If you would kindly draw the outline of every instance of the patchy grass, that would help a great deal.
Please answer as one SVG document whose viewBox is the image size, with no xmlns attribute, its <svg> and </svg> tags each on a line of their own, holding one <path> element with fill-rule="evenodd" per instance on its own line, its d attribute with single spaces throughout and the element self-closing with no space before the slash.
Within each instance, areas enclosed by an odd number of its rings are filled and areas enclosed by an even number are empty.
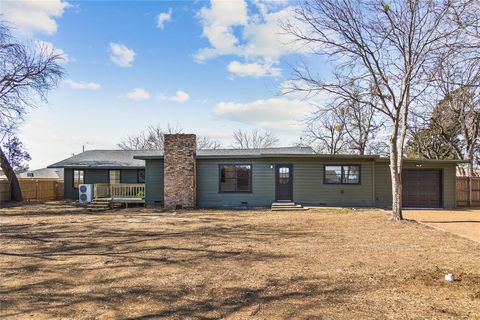
<svg viewBox="0 0 480 320">
<path fill-rule="evenodd" d="M 15 318 L 113 319 L 147 319 L 160 318 L 215 319 L 220 318 L 243 319 L 313 318 L 336 319 L 478 319 L 480 314 L 480 244 L 410 222 L 396 223 L 380 210 L 312 210 L 303 212 L 237 211 L 184 211 L 174 214 L 144 209 L 128 209 L 95 214 L 63 204 L 48 204 L 0 209 L 0 316 Z M 445 272 L 453 272 L 460 280 L 449 284 L 443 280 Z"/>
</svg>

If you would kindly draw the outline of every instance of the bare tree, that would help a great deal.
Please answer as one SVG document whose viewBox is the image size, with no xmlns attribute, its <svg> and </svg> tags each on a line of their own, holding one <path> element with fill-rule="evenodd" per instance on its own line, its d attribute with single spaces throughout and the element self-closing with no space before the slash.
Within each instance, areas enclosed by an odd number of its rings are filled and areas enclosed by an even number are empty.
<svg viewBox="0 0 480 320">
<path fill-rule="evenodd" d="M 465 41 L 461 42 L 462 47 L 477 50 L 480 48 L 480 2 L 477 0 L 457 0 L 462 3 L 454 8 L 453 23 L 457 24 L 459 28 L 463 30 L 466 37 Z M 477 53 L 477 59 L 480 58 Z"/>
<path fill-rule="evenodd" d="M 463 50 L 459 52 L 451 52 L 439 58 L 436 71 L 434 75 L 434 81 L 435 87 L 443 96 L 434 109 L 431 120 L 436 127 L 441 129 L 441 137 L 445 137 L 445 141 L 456 153 L 457 158 L 469 161 L 467 175 L 472 176 L 475 158 L 475 152 L 480 140 L 479 134 L 480 132 L 480 54 L 478 50 L 470 51 Z M 449 135 L 454 135 L 454 139 L 449 138 Z"/>
<path fill-rule="evenodd" d="M 402 180 L 403 154 L 409 114 L 420 104 L 419 97 L 429 89 L 431 71 L 434 66 L 434 59 L 446 44 L 454 45 L 458 28 L 447 21 L 452 9 L 452 1 L 420 0 L 397 0 L 387 3 L 381 0 L 363 1 L 321 0 L 306 1 L 296 11 L 295 22 L 285 22 L 284 29 L 298 41 L 312 48 L 313 54 L 326 55 L 336 66 L 335 78 L 330 81 L 321 80 L 306 64 L 294 69 L 296 77 L 291 90 L 313 93 L 324 91 L 350 99 L 355 99 L 364 106 L 370 105 L 373 109 L 387 117 L 390 130 L 390 166 L 392 185 L 392 211 L 394 219 L 402 221 Z M 351 90 L 350 83 L 356 83 L 356 87 L 360 88 L 359 92 Z"/>
<path fill-rule="evenodd" d="M 341 112 L 344 113 L 344 117 L 346 132 L 348 136 L 349 148 L 351 150 L 358 154 L 363 155 L 373 150 L 375 142 L 375 135 L 382 129 L 383 125 L 376 116 L 375 110 L 368 105 L 363 107 L 359 100 L 354 99 L 351 102 L 345 101 L 345 106 L 341 108 Z"/>
<path fill-rule="evenodd" d="M 451 126 L 437 126 L 435 121 L 417 116 L 413 116 L 410 122 L 407 134 L 407 140 L 405 148 L 405 153 L 408 158 L 443 159 L 454 159 L 458 158 L 456 150 L 452 146 L 457 144 L 456 128 Z"/>
<path fill-rule="evenodd" d="M 347 152 L 348 147 L 348 141 L 346 140 L 347 134 L 345 126 L 345 122 L 340 113 L 336 109 L 325 111 L 327 110 L 319 109 L 306 119 L 306 126 L 302 140 L 303 142 L 308 144 L 316 153 L 338 154 Z"/>
<path fill-rule="evenodd" d="M 219 141 L 215 139 L 209 137 L 203 136 L 198 136 L 197 139 L 197 149 L 200 150 L 210 150 L 221 149 L 223 144 Z"/>
<path fill-rule="evenodd" d="M 164 146 L 164 134 L 175 134 L 183 132 L 183 128 L 169 124 L 168 123 L 166 128 L 163 128 L 159 125 L 150 125 L 146 130 L 136 134 L 128 136 L 119 143 L 118 147 L 124 150 L 163 150 Z"/>
<path fill-rule="evenodd" d="M 11 34 L 7 26 L 0 21 L 0 129 L 2 136 L 5 136 L 6 132 L 17 124 L 22 121 L 25 114 L 28 108 L 36 107 L 40 101 L 46 101 L 47 93 L 56 86 L 63 75 L 63 70 L 59 64 L 63 57 L 47 46 L 31 46 L 18 42 Z M 17 201 L 22 201 L 22 196 L 18 181 L 10 162 L 2 148 L 0 148 L 0 166 L 3 171 L 9 180 L 12 200 Z"/>
<path fill-rule="evenodd" d="M 321 148 L 319 150 L 333 154 L 342 153 L 354 153 L 363 155 L 368 152 L 372 152 L 376 145 L 375 136 L 382 129 L 383 125 L 374 109 L 369 105 L 363 105 L 355 92 L 357 90 L 352 83 L 352 91 L 355 95 L 355 99 L 346 98 L 341 96 L 334 98 L 332 103 L 320 107 L 307 118 L 306 138 L 312 142 L 319 140 Z"/>
<path fill-rule="evenodd" d="M 181 127 L 168 124 L 166 128 L 162 128 L 161 126 L 149 126 L 146 131 L 143 131 L 137 134 L 128 136 L 121 141 L 118 145 L 118 147 L 124 150 L 163 150 L 164 146 L 164 134 L 173 134 L 182 133 L 185 131 Z M 203 136 L 197 136 L 197 149 L 219 149 L 223 145 L 217 140 Z"/>
<path fill-rule="evenodd" d="M 240 129 L 233 131 L 233 142 L 232 147 L 236 149 L 250 149 L 267 148 L 276 146 L 279 142 L 279 138 L 271 132 L 267 131 L 259 131 L 258 129 L 254 129 L 250 131 L 246 131 Z"/>
</svg>

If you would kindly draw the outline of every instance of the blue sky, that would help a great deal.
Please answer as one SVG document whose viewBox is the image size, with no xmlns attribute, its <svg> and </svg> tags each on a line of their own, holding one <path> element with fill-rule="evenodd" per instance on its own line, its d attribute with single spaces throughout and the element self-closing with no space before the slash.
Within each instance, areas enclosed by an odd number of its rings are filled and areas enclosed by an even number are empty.
<svg viewBox="0 0 480 320">
<path fill-rule="evenodd" d="M 185 131 L 218 139 L 228 148 L 233 130 L 237 128 L 271 130 L 281 138 L 281 145 L 289 145 L 298 139 L 302 128 L 300 120 L 313 110 L 313 106 L 301 97 L 281 95 L 281 89 L 291 76 L 290 65 L 302 59 L 309 59 L 318 66 L 318 72 L 325 72 L 325 64 L 309 56 L 305 48 L 291 44 L 288 36 L 282 34 L 279 22 L 292 16 L 295 3 L 280 1 L 199 1 L 193 2 L 145 1 L 38 1 L 19 0 L 1 2 L 0 11 L 21 39 L 52 47 L 65 55 L 66 78 L 61 85 L 50 94 L 48 103 L 30 112 L 19 133 L 32 157 L 31 168 L 42 167 L 81 151 L 83 145 L 88 149 L 114 148 L 123 137 L 143 130 L 150 125 L 174 125 L 183 127 Z"/>
</svg>

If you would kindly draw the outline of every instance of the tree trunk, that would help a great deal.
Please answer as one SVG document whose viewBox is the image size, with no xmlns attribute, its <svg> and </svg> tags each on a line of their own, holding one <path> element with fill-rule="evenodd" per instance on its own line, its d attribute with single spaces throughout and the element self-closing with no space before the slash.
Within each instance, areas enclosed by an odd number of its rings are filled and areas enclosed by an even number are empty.
<svg viewBox="0 0 480 320">
<path fill-rule="evenodd" d="M 398 149 L 397 142 L 397 138 L 392 138 L 390 142 L 390 166 L 392 186 L 392 214 L 394 219 L 398 221 L 403 220 L 402 207 L 402 169 L 401 160 L 399 161 Z"/>
<path fill-rule="evenodd" d="M 6 156 L 1 147 L 0 148 L 0 166 L 7 178 L 10 184 L 11 200 L 14 201 L 19 202 L 23 201 L 23 199 L 18 179 Z"/>
</svg>

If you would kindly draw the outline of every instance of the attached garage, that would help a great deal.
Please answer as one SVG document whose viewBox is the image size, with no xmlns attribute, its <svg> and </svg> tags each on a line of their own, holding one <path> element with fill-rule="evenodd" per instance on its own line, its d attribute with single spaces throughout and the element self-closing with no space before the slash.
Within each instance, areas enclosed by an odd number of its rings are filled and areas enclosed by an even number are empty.
<svg viewBox="0 0 480 320">
<path fill-rule="evenodd" d="M 443 207 L 442 200 L 442 170 L 434 169 L 404 169 L 402 175 L 403 207 L 418 208 L 439 208 Z"/>
</svg>

